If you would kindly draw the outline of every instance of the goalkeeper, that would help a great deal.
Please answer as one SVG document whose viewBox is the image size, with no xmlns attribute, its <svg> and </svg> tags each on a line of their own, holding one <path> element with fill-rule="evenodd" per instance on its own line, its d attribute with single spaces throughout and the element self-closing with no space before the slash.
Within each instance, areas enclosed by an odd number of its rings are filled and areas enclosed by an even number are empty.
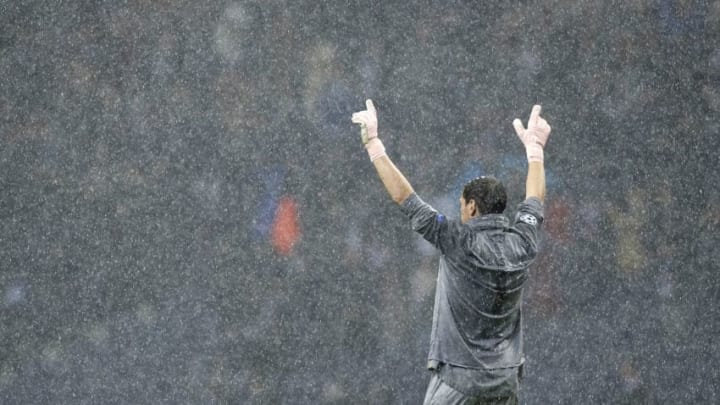
<svg viewBox="0 0 720 405">
<path fill-rule="evenodd" d="M 543 151 L 551 129 L 542 117 L 540 105 L 533 106 L 526 128 L 518 118 L 513 123 L 514 129 L 525 147 L 528 163 L 525 200 L 519 204 L 514 220 L 510 221 L 503 213 L 506 207 L 506 191 L 503 184 L 493 177 L 481 177 L 467 182 L 459 198 L 460 220 L 451 220 L 423 201 L 386 154 L 383 144 L 378 137 L 376 110 L 371 100 L 366 100 L 366 110 L 352 114 L 352 122 L 360 124 L 362 141 L 386 190 L 409 219 L 412 227 L 441 252 L 435 295 L 428 364 L 432 374 L 423 404 L 517 404 L 519 384 L 524 359 L 522 336 L 522 291 L 528 276 L 528 268 L 537 253 L 542 222 L 545 191 L 544 156 Z"/>
</svg>

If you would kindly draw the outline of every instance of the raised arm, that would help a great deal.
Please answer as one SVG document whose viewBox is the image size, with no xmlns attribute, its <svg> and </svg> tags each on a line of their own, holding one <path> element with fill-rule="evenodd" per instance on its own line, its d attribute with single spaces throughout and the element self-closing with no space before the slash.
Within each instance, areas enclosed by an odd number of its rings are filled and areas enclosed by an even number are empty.
<svg viewBox="0 0 720 405">
<path fill-rule="evenodd" d="M 526 183 L 526 198 L 535 197 L 544 202 L 545 192 L 544 154 L 543 149 L 549 136 L 551 129 L 545 119 L 540 116 L 541 110 L 541 105 L 534 105 L 526 129 L 518 118 L 513 121 L 513 125 L 518 136 L 526 148 L 526 153 L 528 161 L 528 173 Z"/>
<path fill-rule="evenodd" d="M 359 124 L 361 128 L 361 138 L 381 180 L 394 202 L 400 204 L 406 200 L 414 191 L 412 187 L 408 181 L 386 154 L 384 146 L 377 136 L 377 117 L 376 110 L 371 100 L 366 100 L 366 110 L 354 113 L 352 116 L 352 122 Z"/>
</svg>

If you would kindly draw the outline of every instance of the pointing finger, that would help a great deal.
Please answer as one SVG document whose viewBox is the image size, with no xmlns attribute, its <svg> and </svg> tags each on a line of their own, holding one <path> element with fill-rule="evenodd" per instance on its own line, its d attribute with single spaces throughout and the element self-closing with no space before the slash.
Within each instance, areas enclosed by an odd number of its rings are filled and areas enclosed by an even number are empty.
<svg viewBox="0 0 720 405">
<path fill-rule="evenodd" d="M 366 106 L 367 110 L 373 114 L 376 114 L 376 110 L 374 105 L 371 99 L 367 99 L 366 102 Z"/>
<path fill-rule="evenodd" d="M 536 125 L 541 112 L 541 106 L 539 105 L 534 105 L 531 112 L 528 124 L 528 127 Z"/>
</svg>

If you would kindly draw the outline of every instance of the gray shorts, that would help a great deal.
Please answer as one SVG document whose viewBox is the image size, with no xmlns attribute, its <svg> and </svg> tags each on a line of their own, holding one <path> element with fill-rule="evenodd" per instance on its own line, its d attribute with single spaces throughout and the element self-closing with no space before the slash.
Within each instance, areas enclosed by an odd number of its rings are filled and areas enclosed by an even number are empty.
<svg viewBox="0 0 720 405">
<path fill-rule="evenodd" d="M 489 370 L 481 370 L 441 365 L 438 369 L 432 370 L 432 376 L 425 396 L 424 405 L 465 405 L 518 404 L 518 380 L 519 368 L 513 368 Z"/>
</svg>

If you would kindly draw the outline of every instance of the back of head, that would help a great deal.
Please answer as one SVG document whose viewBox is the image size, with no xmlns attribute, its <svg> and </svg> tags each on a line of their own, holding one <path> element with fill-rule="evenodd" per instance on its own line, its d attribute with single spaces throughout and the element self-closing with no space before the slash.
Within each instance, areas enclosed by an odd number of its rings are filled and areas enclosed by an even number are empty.
<svg viewBox="0 0 720 405">
<path fill-rule="evenodd" d="M 483 176 L 472 180 L 465 185 L 463 189 L 463 197 L 466 202 L 474 200 L 480 214 L 499 214 L 503 213 L 506 207 L 507 199 L 507 195 L 505 187 L 499 180 L 492 176 Z"/>
</svg>

